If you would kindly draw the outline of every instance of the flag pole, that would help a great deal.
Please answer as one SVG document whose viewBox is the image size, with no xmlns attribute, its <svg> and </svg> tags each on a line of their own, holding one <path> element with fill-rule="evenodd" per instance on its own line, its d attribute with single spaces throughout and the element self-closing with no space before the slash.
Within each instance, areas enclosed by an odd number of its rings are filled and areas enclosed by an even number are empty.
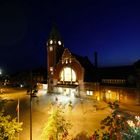
<svg viewBox="0 0 140 140">
<path fill-rule="evenodd" d="M 18 125 L 19 123 L 19 97 L 18 99 L 17 109 L 17 113 Z M 18 140 L 19 140 L 19 131 L 18 133 Z"/>
</svg>

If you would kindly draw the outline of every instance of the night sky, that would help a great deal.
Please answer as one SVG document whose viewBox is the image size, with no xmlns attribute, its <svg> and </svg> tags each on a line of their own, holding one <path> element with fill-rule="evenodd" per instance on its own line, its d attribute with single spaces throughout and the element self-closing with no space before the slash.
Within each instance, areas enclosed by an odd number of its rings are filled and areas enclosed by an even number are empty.
<svg viewBox="0 0 140 140">
<path fill-rule="evenodd" d="M 1 0 L 0 3 L 0 67 L 6 72 L 13 72 L 18 71 L 23 69 L 41 67 L 39 66 L 47 67 L 46 61 L 47 61 L 46 49 L 45 45 L 52 25 L 52 21 L 55 21 L 57 25 L 61 35 L 64 41 L 64 46 L 74 53 L 84 56 L 88 56 L 90 60 L 94 63 L 94 52 L 97 51 L 98 53 L 98 60 L 99 66 L 109 66 L 128 65 L 133 63 L 140 59 L 140 2 L 133 0 L 37 0 L 26 0 L 11 0 Z"/>
</svg>

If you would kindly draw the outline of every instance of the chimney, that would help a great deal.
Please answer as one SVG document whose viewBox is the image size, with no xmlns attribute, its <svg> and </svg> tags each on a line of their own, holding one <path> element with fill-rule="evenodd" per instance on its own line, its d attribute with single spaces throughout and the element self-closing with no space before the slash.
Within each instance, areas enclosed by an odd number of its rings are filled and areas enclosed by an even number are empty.
<svg viewBox="0 0 140 140">
<path fill-rule="evenodd" d="M 96 70 L 98 67 L 98 63 L 97 56 L 97 52 L 94 52 L 94 60 Z"/>
</svg>

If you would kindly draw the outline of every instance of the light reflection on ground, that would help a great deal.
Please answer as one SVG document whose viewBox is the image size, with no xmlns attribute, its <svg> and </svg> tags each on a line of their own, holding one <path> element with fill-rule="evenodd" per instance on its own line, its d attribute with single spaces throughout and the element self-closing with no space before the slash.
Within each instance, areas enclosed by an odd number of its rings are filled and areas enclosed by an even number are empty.
<svg viewBox="0 0 140 140">
<path fill-rule="evenodd" d="M 32 99 L 32 122 L 33 140 L 41 140 L 40 137 L 44 125 L 47 121 L 49 111 L 53 105 L 60 104 L 64 107 L 64 115 L 72 124 L 72 128 L 70 132 L 70 134 L 74 136 L 82 131 L 87 131 L 90 135 L 96 128 L 97 130 L 100 126 L 100 121 L 104 118 L 109 114 L 111 113 L 109 108 L 108 108 L 106 103 L 87 99 L 83 99 L 67 96 L 55 94 L 48 95 L 46 92 L 40 90 L 38 93 L 38 97 Z M 0 95 L 1 98 L 7 100 L 11 100 L 11 102 L 8 102 L 6 108 L 7 113 L 11 114 L 16 117 L 16 108 L 18 97 L 20 100 L 20 119 L 23 123 L 23 130 L 20 134 L 20 140 L 29 140 L 30 138 L 30 122 L 29 120 L 30 116 L 29 111 L 30 103 L 29 96 L 25 90 L 20 90 L 9 93 Z M 72 104 L 72 108 L 70 110 L 69 106 L 70 100 Z M 96 105 L 97 107 L 98 110 L 96 110 Z"/>
</svg>

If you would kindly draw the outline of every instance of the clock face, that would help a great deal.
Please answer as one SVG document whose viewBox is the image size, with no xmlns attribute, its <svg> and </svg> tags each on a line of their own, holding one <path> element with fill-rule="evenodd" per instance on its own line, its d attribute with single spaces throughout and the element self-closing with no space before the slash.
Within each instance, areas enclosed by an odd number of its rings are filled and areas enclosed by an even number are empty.
<svg viewBox="0 0 140 140">
<path fill-rule="evenodd" d="M 58 44 L 61 45 L 61 41 L 58 41 Z"/>
<path fill-rule="evenodd" d="M 53 51 L 53 47 L 51 45 L 50 47 L 50 51 Z"/>
</svg>

